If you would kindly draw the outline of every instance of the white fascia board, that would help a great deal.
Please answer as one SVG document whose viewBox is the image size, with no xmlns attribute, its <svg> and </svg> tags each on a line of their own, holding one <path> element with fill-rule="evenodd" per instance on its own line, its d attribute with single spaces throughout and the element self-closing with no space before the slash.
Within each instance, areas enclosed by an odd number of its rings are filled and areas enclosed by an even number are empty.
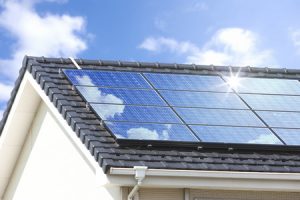
<svg viewBox="0 0 300 200">
<path fill-rule="evenodd" d="M 143 187 L 155 187 L 178 188 L 212 189 L 229 190 L 245 190 L 268 191 L 274 191 L 299 192 L 300 184 L 300 173 L 275 173 L 253 172 L 242 172 L 220 171 L 210 171 L 188 170 L 176 170 L 154 169 L 148 169 L 146 172 L 146 176 L 143 182 Z M 135 184 L 134 178 L 135 170 L 132 168 L 111 168 L 109 174 L 107 177 L 108 184 L 116 185 L 131 186 Z"/>
<path fill-rule="evenodd" d="M 29 131 L 33 120 L 35 116 L 40 103 L 40 99 L 38 95 L 33 88 L 27 79 L 28 75 L 25 75 L 20 85 L 9 114 L 8 116 L 0 138 L 0 198 L 1 198 L 8 183 L 11 175 L 13 171 L 23 145 L 27 135 Z"/>
</svg>

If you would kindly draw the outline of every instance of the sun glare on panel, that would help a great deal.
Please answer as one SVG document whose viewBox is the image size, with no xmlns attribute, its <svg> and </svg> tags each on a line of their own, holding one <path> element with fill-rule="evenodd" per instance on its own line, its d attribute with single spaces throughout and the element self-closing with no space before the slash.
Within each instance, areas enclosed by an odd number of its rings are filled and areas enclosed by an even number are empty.
<svg viewBox="0 0 300 200">
<path fill-rule="evenodd" d="M 231 74 L 231 76 L 226 79 L 227 83 L 228 83 L 229 87 L 235 90 L 239 90 L 238 89 L 240 85 L 240 79 L 238 75 L 239 74 L 234 74 L 236 75 Z"/>
</svg>

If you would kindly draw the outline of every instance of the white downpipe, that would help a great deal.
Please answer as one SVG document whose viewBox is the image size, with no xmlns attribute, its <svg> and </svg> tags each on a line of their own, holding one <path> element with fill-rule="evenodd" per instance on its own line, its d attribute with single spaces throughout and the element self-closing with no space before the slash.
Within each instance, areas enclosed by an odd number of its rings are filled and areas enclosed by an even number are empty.
<svg viewBox="0 0 300 200">
<path fill-rule="evenodd" d="M 190 200 L 190 189 L 186 188 L 184 188 L 184 200 Z"/>
<path fill-rule="evenodd" d="M 134 197 L 139 189 L 140 186 L 146 175 L 146 173 L 147 167 L 145 166 L 134 166 L 135 174 L 135 179 L 137 180 L 137 184 L 134 187 L 129 194 L 127 199 L 129 200 L 133 200 Z"/>
</svg>

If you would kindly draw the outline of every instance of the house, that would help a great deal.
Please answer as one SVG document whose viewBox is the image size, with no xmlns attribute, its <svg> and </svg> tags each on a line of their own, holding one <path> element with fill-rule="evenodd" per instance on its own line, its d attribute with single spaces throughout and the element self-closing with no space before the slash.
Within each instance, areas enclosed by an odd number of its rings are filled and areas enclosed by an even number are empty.
<svg viewBox="0 0 300 200">
<path fill-rule="evenodd" d="M 255 200 L 270 199 L 277 200 L 300 199 L 300 82 L 300 70 L 269 68 L 241 67 L 129 62 L 59 58 L 25 57 L 19 76 L 0 125 L 0 199 L 6 200 L 69 199 L 130 199 L 149 200 L 154 199 L 171 200 L 223 200 L 240 199 Z M 107 86 L 101 91 L 94 87 L 95 81 Z M 125 105 L 130 108 L 130 114 L 122 115 Z M 126 87 L 141 88 L 137 93 L 135 89 L 127 91 Z M 211 88 L 221 81 L 225 83 L 217 88 Z M 168 91 L 183 92 L 174 96 Z M 116 88 L 122 88 L 114 91 L 116 95 L 110 92 Z M 148 104 L 143 107 L 135 103 Z M 135 123 L 144 124 L 145 129 Z M 158 98 L 157 94 L 163 94 L 162 98 Z M 241 78 L 240 87 L 237 75 Z M 227 92 L 219 87 L 226 87 Z M 194 87 L 202 92 L 194 91 Z M 154 106 L 158 103 L 164 106 Z"/>
</svg>

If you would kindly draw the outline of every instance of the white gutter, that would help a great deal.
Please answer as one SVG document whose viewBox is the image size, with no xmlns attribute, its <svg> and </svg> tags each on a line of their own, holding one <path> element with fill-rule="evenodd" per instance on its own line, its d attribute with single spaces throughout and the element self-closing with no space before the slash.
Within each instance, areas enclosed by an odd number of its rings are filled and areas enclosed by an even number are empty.
<svg viewBox="0 0 300 200">
<path fill-rule="evenodd" d="M 136 194 L 146 175 L 146 173 L 147 167 L 145 166 L 134 166 L 135 174 L 135 179 L 137 180 L 137 184 L 134 187 L 129 194 L 127 199 L 130 200 L 132 200 Z"/>
<path fill-rule="evenodd" d="M 277 173 L 255 172 L 243 172 L 221 171 L 212 171 L 190 170 L 179 170 L 157 169 L 148 169 L 145 171 L 147 178 L 143 182 L 144 187 L 190 188 L 201 189 L 239 190 L 264 191 L 299 192 L 300 184 L 300 173 Z M 116 185 L 129 187 L 136 183 L 132 181 L 132 176 L 136 173 L 134 168 L 118 168 L 112 167 L 107 175 L 106 184 L 111 185 Z"/>
<path fill-rule="evenodd" d="M 154 176 L 177 177 L 181 177 L 204 178 L 219 178 L 242 179 L 254 179 L 277 180 L 295 180 L 300 181 L 300 174 L 298 173 L 277 173 L 255 172 L 243 172 L 221 171 L 211 171 L 189 170 L 178 170 L 158 169 L 148 169 L 146 173 L 147 176 Z M 115 175 L 134 175 L 135 173 L 135 169 L 133 168 L 117 168 L 113 167 L 111 168 L 110 169 L 110 174 Z"/>
</svg>

